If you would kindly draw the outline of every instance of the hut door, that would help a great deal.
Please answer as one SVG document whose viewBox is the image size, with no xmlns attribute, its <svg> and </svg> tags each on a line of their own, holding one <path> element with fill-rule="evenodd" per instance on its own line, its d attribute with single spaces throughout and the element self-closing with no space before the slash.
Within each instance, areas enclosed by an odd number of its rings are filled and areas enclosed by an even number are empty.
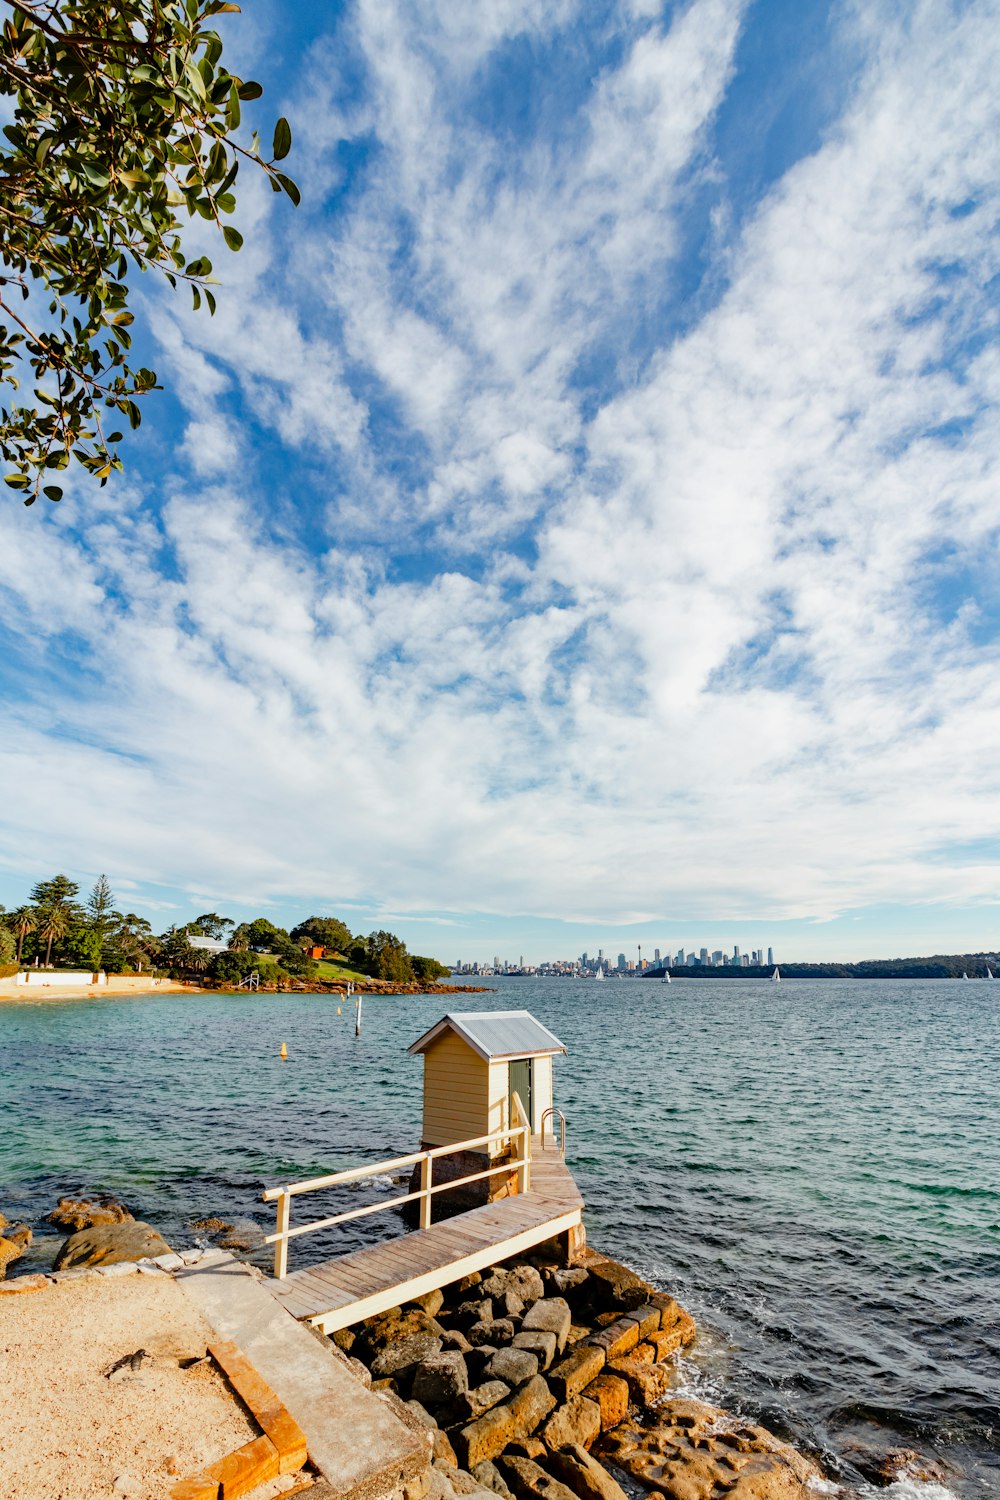
<svg viewBox="0 0 1000 1500">
<path fill-rule="evenodd" d="M 532 1070 L 533 1065 L 531 1059 L 512 1061 L 509 1065 L 509 1123 L 514 1124 L 513 1096 L 515 1092 L 519 1095 L 529 1122 L 533 1129 Z"/>
</svg>

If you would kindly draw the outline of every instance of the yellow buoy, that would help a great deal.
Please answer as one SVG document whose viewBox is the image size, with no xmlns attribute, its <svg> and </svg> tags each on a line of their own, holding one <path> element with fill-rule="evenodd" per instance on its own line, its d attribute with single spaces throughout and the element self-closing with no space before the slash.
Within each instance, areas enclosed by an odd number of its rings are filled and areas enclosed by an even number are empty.
<svg viewBox="0 0 1000 1500">
<path fill-rule="evenodd" d="M 282 1042 L 280 1050 L 280 1056 L 282 1060 L 287 1060 L 288 1056 L 287 1046 L 285 1042 Z"/>
</svg>

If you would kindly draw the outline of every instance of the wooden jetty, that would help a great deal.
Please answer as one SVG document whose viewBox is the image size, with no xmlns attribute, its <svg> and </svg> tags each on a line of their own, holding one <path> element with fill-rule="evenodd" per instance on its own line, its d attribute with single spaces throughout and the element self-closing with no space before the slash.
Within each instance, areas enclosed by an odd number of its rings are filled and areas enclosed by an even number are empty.
<svg viewBox="0 0 1000 1500">
<path fill-rule="evenodd" d="M 529 1189 L 386 1242 L 295 1271 L 269 1283 L 271 1292 L 289 1313 L 330 1333 L 532 1248 L 559 1235 L 570 1235 L 581 1226 L 584 1202 L 557 1146 L 535 1138 L 531 1143 Z"/>
<path fill-rule="evenodd" d="M 273 1294 L 289 1313 L 329 1334 L 562 1235 L 567 1260 L 582 1241 L 583 1200 L 565 1162 L 566 1121 L 552 1103 L 552 1060 L 565 1046 L 526 1011 L 449 1013 L 408 1049 L 424 1059 L 425 1076 L 422 1150 L 403 1157 L 266 1190 L 262 1197 L 277 1204 L 277 1230 L 266 1239 L 275 1246 Z M 288 1244 L 302 1235 L 409 1203 L 419 1205 L 419 1228 L 409 1234 L 288 1273 Z M 419 1188 L 292 1228 L 291 1203 L 300 1195 L 406 1171 Z M 438 1194 L 476 1199 L 480 1204 L 434 1224 L 433 1202 Z M 560 1124 L 558 1143 L 549 1127 Z"/>
</svg>

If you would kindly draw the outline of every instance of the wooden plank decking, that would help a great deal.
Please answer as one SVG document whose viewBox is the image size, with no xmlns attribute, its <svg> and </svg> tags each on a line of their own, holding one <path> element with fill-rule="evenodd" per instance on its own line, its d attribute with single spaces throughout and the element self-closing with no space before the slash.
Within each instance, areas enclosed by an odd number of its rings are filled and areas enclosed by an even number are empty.
<svg viewBox="0 0 1000 1500">
<path fill-rule="evenodd" d="M 552 1147 L 543 1150 L 537 1138 L 532 1144 L 530 1191 L 466 1212 L 422 1230 L 293 1272 L 283 1279 L 269 1282 L 268 1289 L 290 1314 L 331 1333 L 412 1298 L 444 1286 L 493 1263 L 525 1251 L 581 1223 L 584 1202 L 561 1154 Z"/>
</svg>

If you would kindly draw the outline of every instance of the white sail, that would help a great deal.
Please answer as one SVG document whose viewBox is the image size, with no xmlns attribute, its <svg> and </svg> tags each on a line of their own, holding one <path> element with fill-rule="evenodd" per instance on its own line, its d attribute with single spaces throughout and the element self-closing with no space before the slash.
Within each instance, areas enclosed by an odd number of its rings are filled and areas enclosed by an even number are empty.
<svg viewBox="0 0 1000 1500">
<path fill-rule="evenodd" d="M 780 982 L 781 978 L 779 969 L 776 965 L 771 977 L 771 982 Z"/>
<path fill-rule="evenodd" d="M 993 980 L 994 976 L 989 966 L 987 966 L 986 973 L 985 977 L 989 980 Z"/>
<path fill-rule="evenodd" d="M 967 972 L 963 972 L 961 977 L 963 981 L 968 981 L 969 977 Z"/>
<path fill-rule="evenodd" d="M 606 976 L 603 968 L 598 968 L 595 972 L 594 978 L 597 980 L 605 980 Z"/>
</svg>

